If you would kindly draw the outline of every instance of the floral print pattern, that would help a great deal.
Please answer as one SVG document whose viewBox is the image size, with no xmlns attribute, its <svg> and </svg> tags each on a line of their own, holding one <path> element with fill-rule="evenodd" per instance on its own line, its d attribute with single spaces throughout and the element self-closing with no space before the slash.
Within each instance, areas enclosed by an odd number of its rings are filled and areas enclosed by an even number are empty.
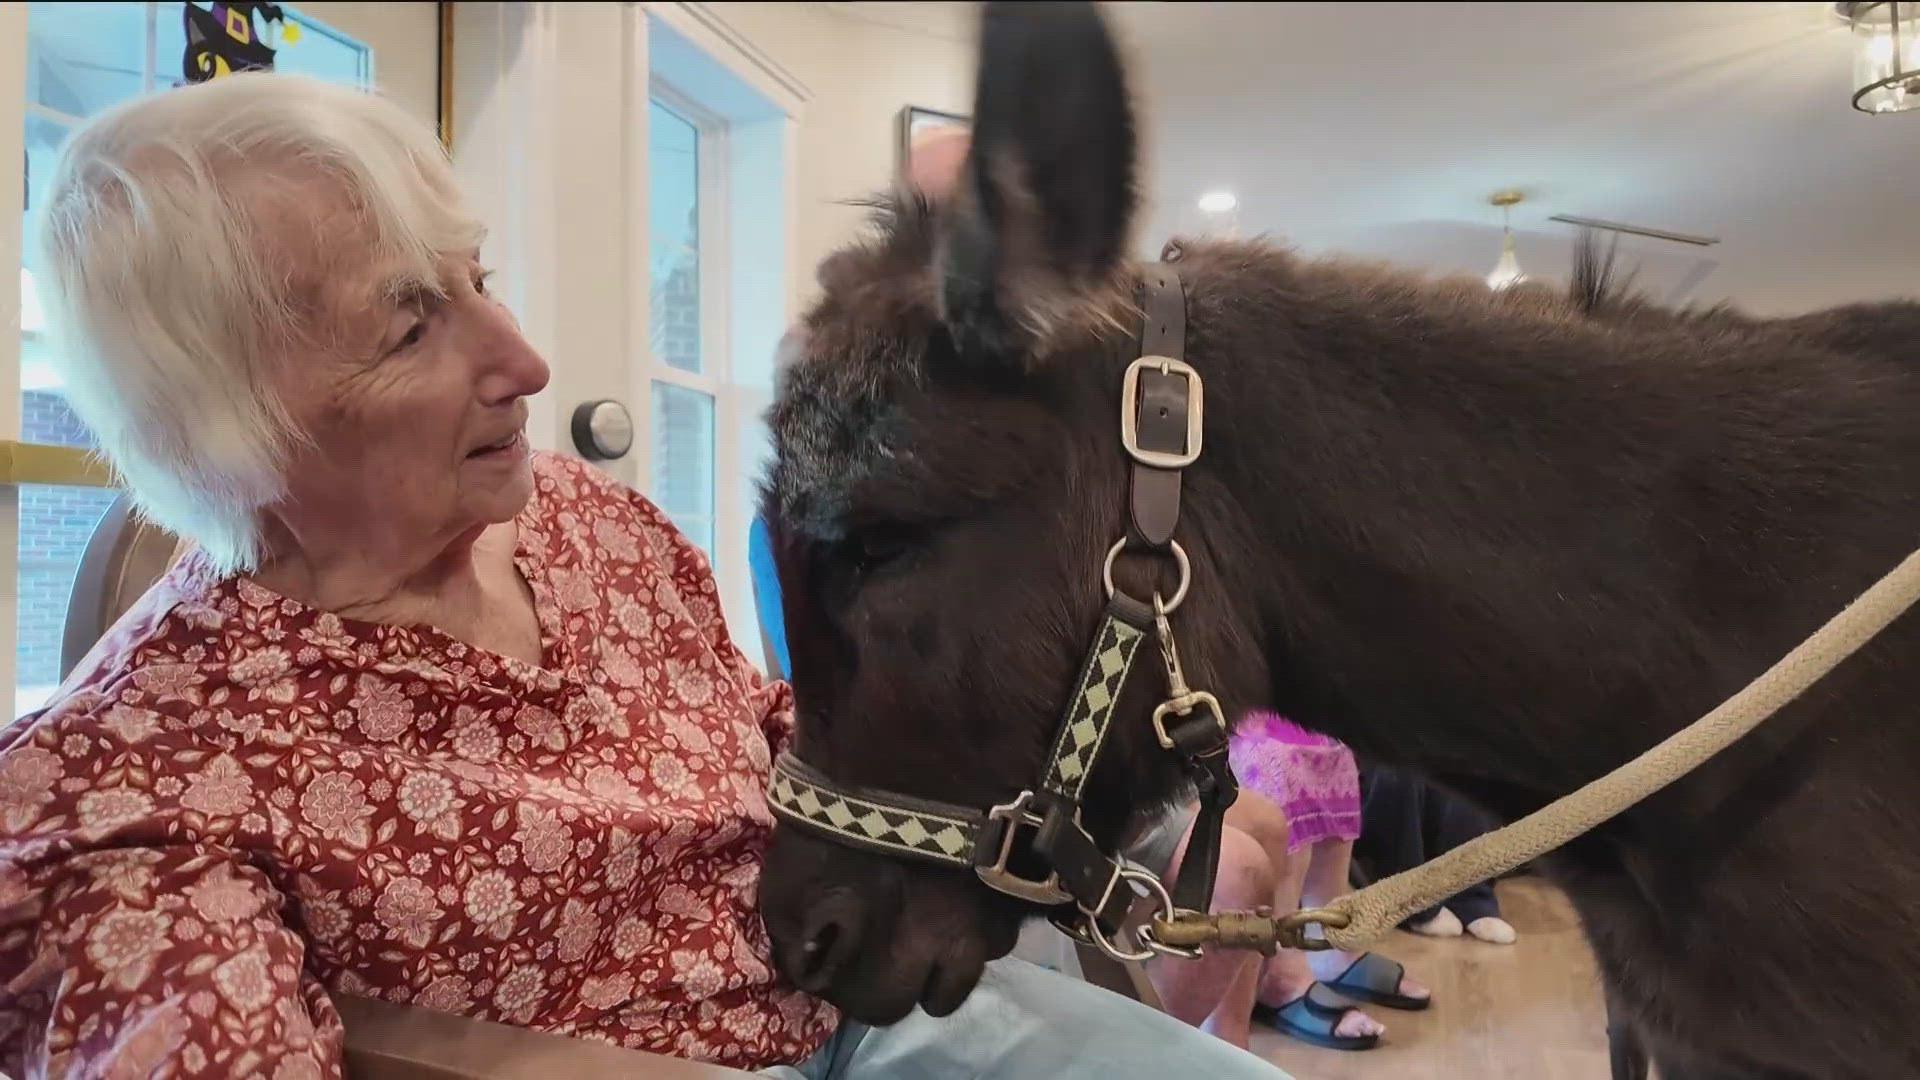
<svg viewBox="0 0 1920 1080">
<path fill-rule="evenodd" d="M 1250 713 L 1236 730 L 1230 742 L 1230 765 L 1241 784 L 1273 800 L 1283 811 L 1289 823 L 1288 851 L 1294 852 L 1327 840 L 1355 840 L 1361 832 L 1361 805 L 1357 764 L 1351 751 L 1337 740 L 1305 730 L 1293 721 L 1274 713 L 1259 711 Z"/>
<path fill-rule="evenodd" d="M 329 1078 L 340 1075 L 341 1029 L 328 992 L 349 992 L 749 1069 L 805 1059 L 838 1021 L 830 1007 L 777 981 L 753 898 L 770 822 L 763 795 L 767 764 L 792 723 L 786 686 L 763 683 L 726 636 L 706 562 L 648 502 L 573 459 L 539 455 L 534 499 L 519 518 L 518 565 L 533 590 L 545 653 L 540 667 L 492 654 L 423 626 L 373 625 L 314 610 L 242 578 L 217 579 L 196 555 L 184 559 L 107 636 L 48 709 L 0 732 L 0 1074 Z"/>
</svg>

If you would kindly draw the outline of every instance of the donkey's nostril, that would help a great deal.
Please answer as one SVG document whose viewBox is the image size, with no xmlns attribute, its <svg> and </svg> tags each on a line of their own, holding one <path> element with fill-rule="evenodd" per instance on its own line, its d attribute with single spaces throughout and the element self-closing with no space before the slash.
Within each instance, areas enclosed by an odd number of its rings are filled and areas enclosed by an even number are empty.
<svg viewBox="0 0 1920 1080">
<path fill-rule="evenodd" d="M 802 936 L 801 952 L 794 981 L 804 990 L 818 994 L 826 990 L 857 944 L 858 933 L 857 906 L 848 898 L 836 897 L 820 905 L 810 914 Z"/>
<path fill-rule="evenodd" d="M 804 963 L 810 968 L 825 962 L 839 936 L 840 930 L 838 924 L 830 923 L 818 928 L 816 936 L 806 941 L 803 946 Z"/>
</svg>

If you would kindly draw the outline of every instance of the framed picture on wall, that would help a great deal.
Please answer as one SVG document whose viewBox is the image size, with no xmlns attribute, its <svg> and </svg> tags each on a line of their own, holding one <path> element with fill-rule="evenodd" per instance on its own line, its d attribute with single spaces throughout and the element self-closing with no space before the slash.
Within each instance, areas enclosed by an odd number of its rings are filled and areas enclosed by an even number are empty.
<svg viewBox="0 0 1920 1080">
<path fill-rule="evenodd" d="M 955 130 L 965 131 L 970 128 L 970 117 L 917 106 L 910 105 L 901 109 L 896 119 L 896 175 L 905 178 L 915 142 L 938 133 Z"/>
<path fill-rule="evenodd" d="M 442 142 L 450 154 L 453 149 L 453 68 L 455 11 L 453 0 L 438 0 L 436 7 L 436 27 L 438 34 L 436 65 L 438 129 Z"/>
</svg>

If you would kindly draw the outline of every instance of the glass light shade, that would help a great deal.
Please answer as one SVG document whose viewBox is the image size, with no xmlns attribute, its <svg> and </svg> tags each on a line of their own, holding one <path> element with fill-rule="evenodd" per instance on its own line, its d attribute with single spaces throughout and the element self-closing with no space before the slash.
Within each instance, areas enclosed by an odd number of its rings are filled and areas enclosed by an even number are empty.
<svg viewBox="0 0 1920 1080">
<path fill-rule="evenodd" d="M 1486 281 L 1489 288 L 1498 291 L 1513 287 L 1527 280 L 1526 276 L 1521 270 L 1518 264 L 1511 233 L 1505 232 L 1502 251 L 1493 270 L 1487 276 Z"/>
<path fill-rule="evenodd" d="M 1920 26 L 1915 23 L 1920 14 L 1913 3 L 1896 0 L 1882 0 L 1878 2 L 1840 3 L 1839 12 L 1848 18 L 1853 36 L 1854 68 L 1853 108 L 1872 114 L 1899 112 L 1920 108 Z"/>
</svg>

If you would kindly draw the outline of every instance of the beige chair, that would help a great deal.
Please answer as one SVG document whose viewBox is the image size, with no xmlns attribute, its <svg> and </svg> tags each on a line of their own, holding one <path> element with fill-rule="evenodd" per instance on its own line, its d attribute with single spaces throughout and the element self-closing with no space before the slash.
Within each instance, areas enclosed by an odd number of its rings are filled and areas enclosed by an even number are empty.
<svg viewBox="0 0 1920 1080">
<path fill-rule="evenodd" d="M 169 567 L 182 548 L 173 536 L 143 521 L 133 510 L 131 500 L 123 493 L 110 504 L 83 552 L 70 595 L 63 633 L 60 674 L 63 680 L 112 625 Z"/>
<path fill-rule="evenodd" d="M 652 1080 L 720 1080 L 749 1077 L 754 1074 L 518 1028 L 365 998 L 337 995 L 335 1001 L 346 1027 L 346 1075 L 353 1080 L 553 1080 L 557 1077 L 631 1077 Z"/>
<path fill-rule="evenodd" d="M 661 1080 L 728 1080 L 752 1076 L 744 1072 L 364 998 L 336 994 L 335 1002 L 345 1022 L 347 1074 L 353 1080 L 552 1080 L 555 1076 L 646 1077 Z M 173 536 L 141 520 L 124 494 L 111 505 L 85 548 L 70 597 L 62 647 L 62 678 L 185 549 Z"/>
</svg>

